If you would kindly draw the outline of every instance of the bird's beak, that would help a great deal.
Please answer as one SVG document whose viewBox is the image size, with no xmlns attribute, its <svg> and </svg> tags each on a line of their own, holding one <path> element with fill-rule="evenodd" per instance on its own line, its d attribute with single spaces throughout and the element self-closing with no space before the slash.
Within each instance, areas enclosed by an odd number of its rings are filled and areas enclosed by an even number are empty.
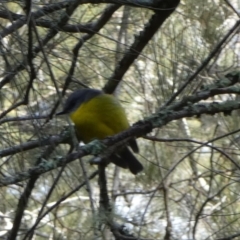
<svg viewBox="0 0 240 240">
<path fill-rule="evenodd" d="M 65 111 L 61 111 L 61 112 L 56 113 L 56 115 L 63 115 L 67 113 Z"/>
</svg>

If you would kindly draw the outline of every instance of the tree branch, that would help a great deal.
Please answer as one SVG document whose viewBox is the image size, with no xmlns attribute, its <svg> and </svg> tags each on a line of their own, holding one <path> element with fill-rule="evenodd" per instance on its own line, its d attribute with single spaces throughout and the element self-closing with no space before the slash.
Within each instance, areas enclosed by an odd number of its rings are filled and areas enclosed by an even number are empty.
<svg viewBox="0 0 240 240">
<path fill-rule="evenodd" d="M 158 10 L 160 10 L 154 13 L 149 21 L 145 26 L 144 30 L 140 32 L 140 34 L 139 35 L 135 37 L 135 41 L 119 62 L 115 69 L 115 70 L 104 87 L 103 90 L 107 93 L 113 93 L 119 83 L 122 79 L 124 75 L 132 64 L 138 57 L 144 48 L 152 38 L 159 28 L 165 21 L 174 11 L 178 5 L 180 1 L 178 0 L 172 0 L 167 2 L 163 1 L 159 2 Z"/>
<path fill-rule="evenodd" d="M 136 137 L 142 136 L 150 132 L 155 128 L 159 128 L 164 126 L 170 122 L 174 120 L 180 119 L 186 117 L 190 117 L 199 116 L 203 114 L 209 114 L 211 115 L 222 112 L 226 114 L 230 114 L 232 110 L 240 109 L 240 101 L 224 101 L 226 102 L 218 103 L 214 102 L 209 104 L 205 103 L 199 104 L 190 104 L 177 111 L 166 108 L 152 115 L 144 120 L 137 123 L 129 129 L 123 132 L 113 136 L 101 141 L 96 140 L 82 147 L 76 152 L 71 153 L 64 158 L 55 159 L 50 161 L 43 162 L 37 166 L 29 169 L 25 172 L 15 174 L 15 176 L 7 177 L 0 179 L 0 186 L 3 186 L 16 183 L 25 180 L 34 175 L 38 175 L 44 173 L 71 162 L 78 158 L 91 154 L 96 155 L 103 153 L 106 147 L 112 147 L 116 144 L 122 141 L 124 142 L 128 140 L 132 137 Z M 238 87 L 238 91 L 240 94 L 240 87 Z"/>
</svg>

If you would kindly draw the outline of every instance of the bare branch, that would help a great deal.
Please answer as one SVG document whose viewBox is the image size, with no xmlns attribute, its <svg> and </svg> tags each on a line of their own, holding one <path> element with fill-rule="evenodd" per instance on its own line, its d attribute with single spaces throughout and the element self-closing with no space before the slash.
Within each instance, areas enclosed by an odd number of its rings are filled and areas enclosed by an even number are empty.
<svg viewBox="0 0 240 240">
<path fill-rule="evenodd" d="M 36 167 L 31 168 L 26 172 L 21 173 L 17 174 L 13 177 L 7 177 L 0 180 L 0 186 L 3 186 L 19 182 L 27 179 L 33 175 L 38 175 L 49 171 L 57 167 L 62 166 L 68 163 L 73 161 L 78 158 L 91 154 L 95 155 L 103 152 L 105 148 L 104 146 L 110 147 L 119 142 L 129 140 L 129 138 L 136 136 L 141 136 L 151 132 L 154 128 L 161 127 L 165 125 L 174 120 L 180 119 L 186 117 L 190 117 L 199 116 L 203 114 L 210 114 L 210 115 L 222 112 L 228 114 L 232 111 L 240 108 L 240 102 L 234 101 L 227 101 L 222 103 L 196 104 L 186 106 L 182 109 L 177 111 L 165 109 L 149 117 L 145 120 L 138 123 L 133 126 L 128 130 L 109 138 L 102 141 L 96 140 L 80 148 L 78 152 L 74 152 L 66 156 L 66 158 L 61 158 L 46 162 L 42 162 L 41 164 Z"/>
<path fill-rule="evenodd" d="M 136 36 L 134 42 L 130 48 L 119 62 L 112 75 L 103 89 L 106 93 L 113 93 L 116 88 L 129 68 L 131 66 L 135 59 L 137 59 L 140 54 L 149 41 L 151 40 L 153 36 L 159 28 L 165 21 L 174 11 L 177 6 L 178 6 L 179 2 L 178 0 L 174 0 L 166 2 L 162 2 L 162 8 L 160 5 L 158 10 L 154 13 L 149 21 L 145 26 L 144 30 L 140 32 L 139 36 Z M 158 3 L 161 4 L 161 2 Z"/>
</svg>

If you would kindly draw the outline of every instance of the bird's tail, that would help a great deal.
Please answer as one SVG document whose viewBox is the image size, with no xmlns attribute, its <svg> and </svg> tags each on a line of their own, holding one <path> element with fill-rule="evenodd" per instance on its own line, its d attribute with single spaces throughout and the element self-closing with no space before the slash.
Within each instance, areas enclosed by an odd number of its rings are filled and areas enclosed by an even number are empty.
<svg viewBox="0 0 240 240">
<path fill-rule="evenodd" d="M 127 147 L 124 147 L 121 151 L 113 156 L 111 160 L 112 160 L 113 163 L 120 167 L 125 168 L 129 168 L 130 171 L 134 174 L 136 174 L 142 171 L 143 170 L 143 166 L 142 165 L 137 159 L 131 152 Z"/>
</svg>

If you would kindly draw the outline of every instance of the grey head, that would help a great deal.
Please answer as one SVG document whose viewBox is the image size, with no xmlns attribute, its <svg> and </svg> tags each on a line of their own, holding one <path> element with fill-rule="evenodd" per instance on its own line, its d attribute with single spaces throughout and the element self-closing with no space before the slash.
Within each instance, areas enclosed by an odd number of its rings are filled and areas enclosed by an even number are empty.
<svg viewBox="0 0 240 240">
<path fill-rule="evenodd" d="M 99 90 L 95 89 L 81 89 L 75 91 L 71 94 L 70 95 L 67 100 L 62 111 L 56 114 L 57 115 L 67 114 L 72 112 L 76 110 L 81 104 L 86 102 L 99 95 L 103 94 L 103 92 Z"/>
</svg>

